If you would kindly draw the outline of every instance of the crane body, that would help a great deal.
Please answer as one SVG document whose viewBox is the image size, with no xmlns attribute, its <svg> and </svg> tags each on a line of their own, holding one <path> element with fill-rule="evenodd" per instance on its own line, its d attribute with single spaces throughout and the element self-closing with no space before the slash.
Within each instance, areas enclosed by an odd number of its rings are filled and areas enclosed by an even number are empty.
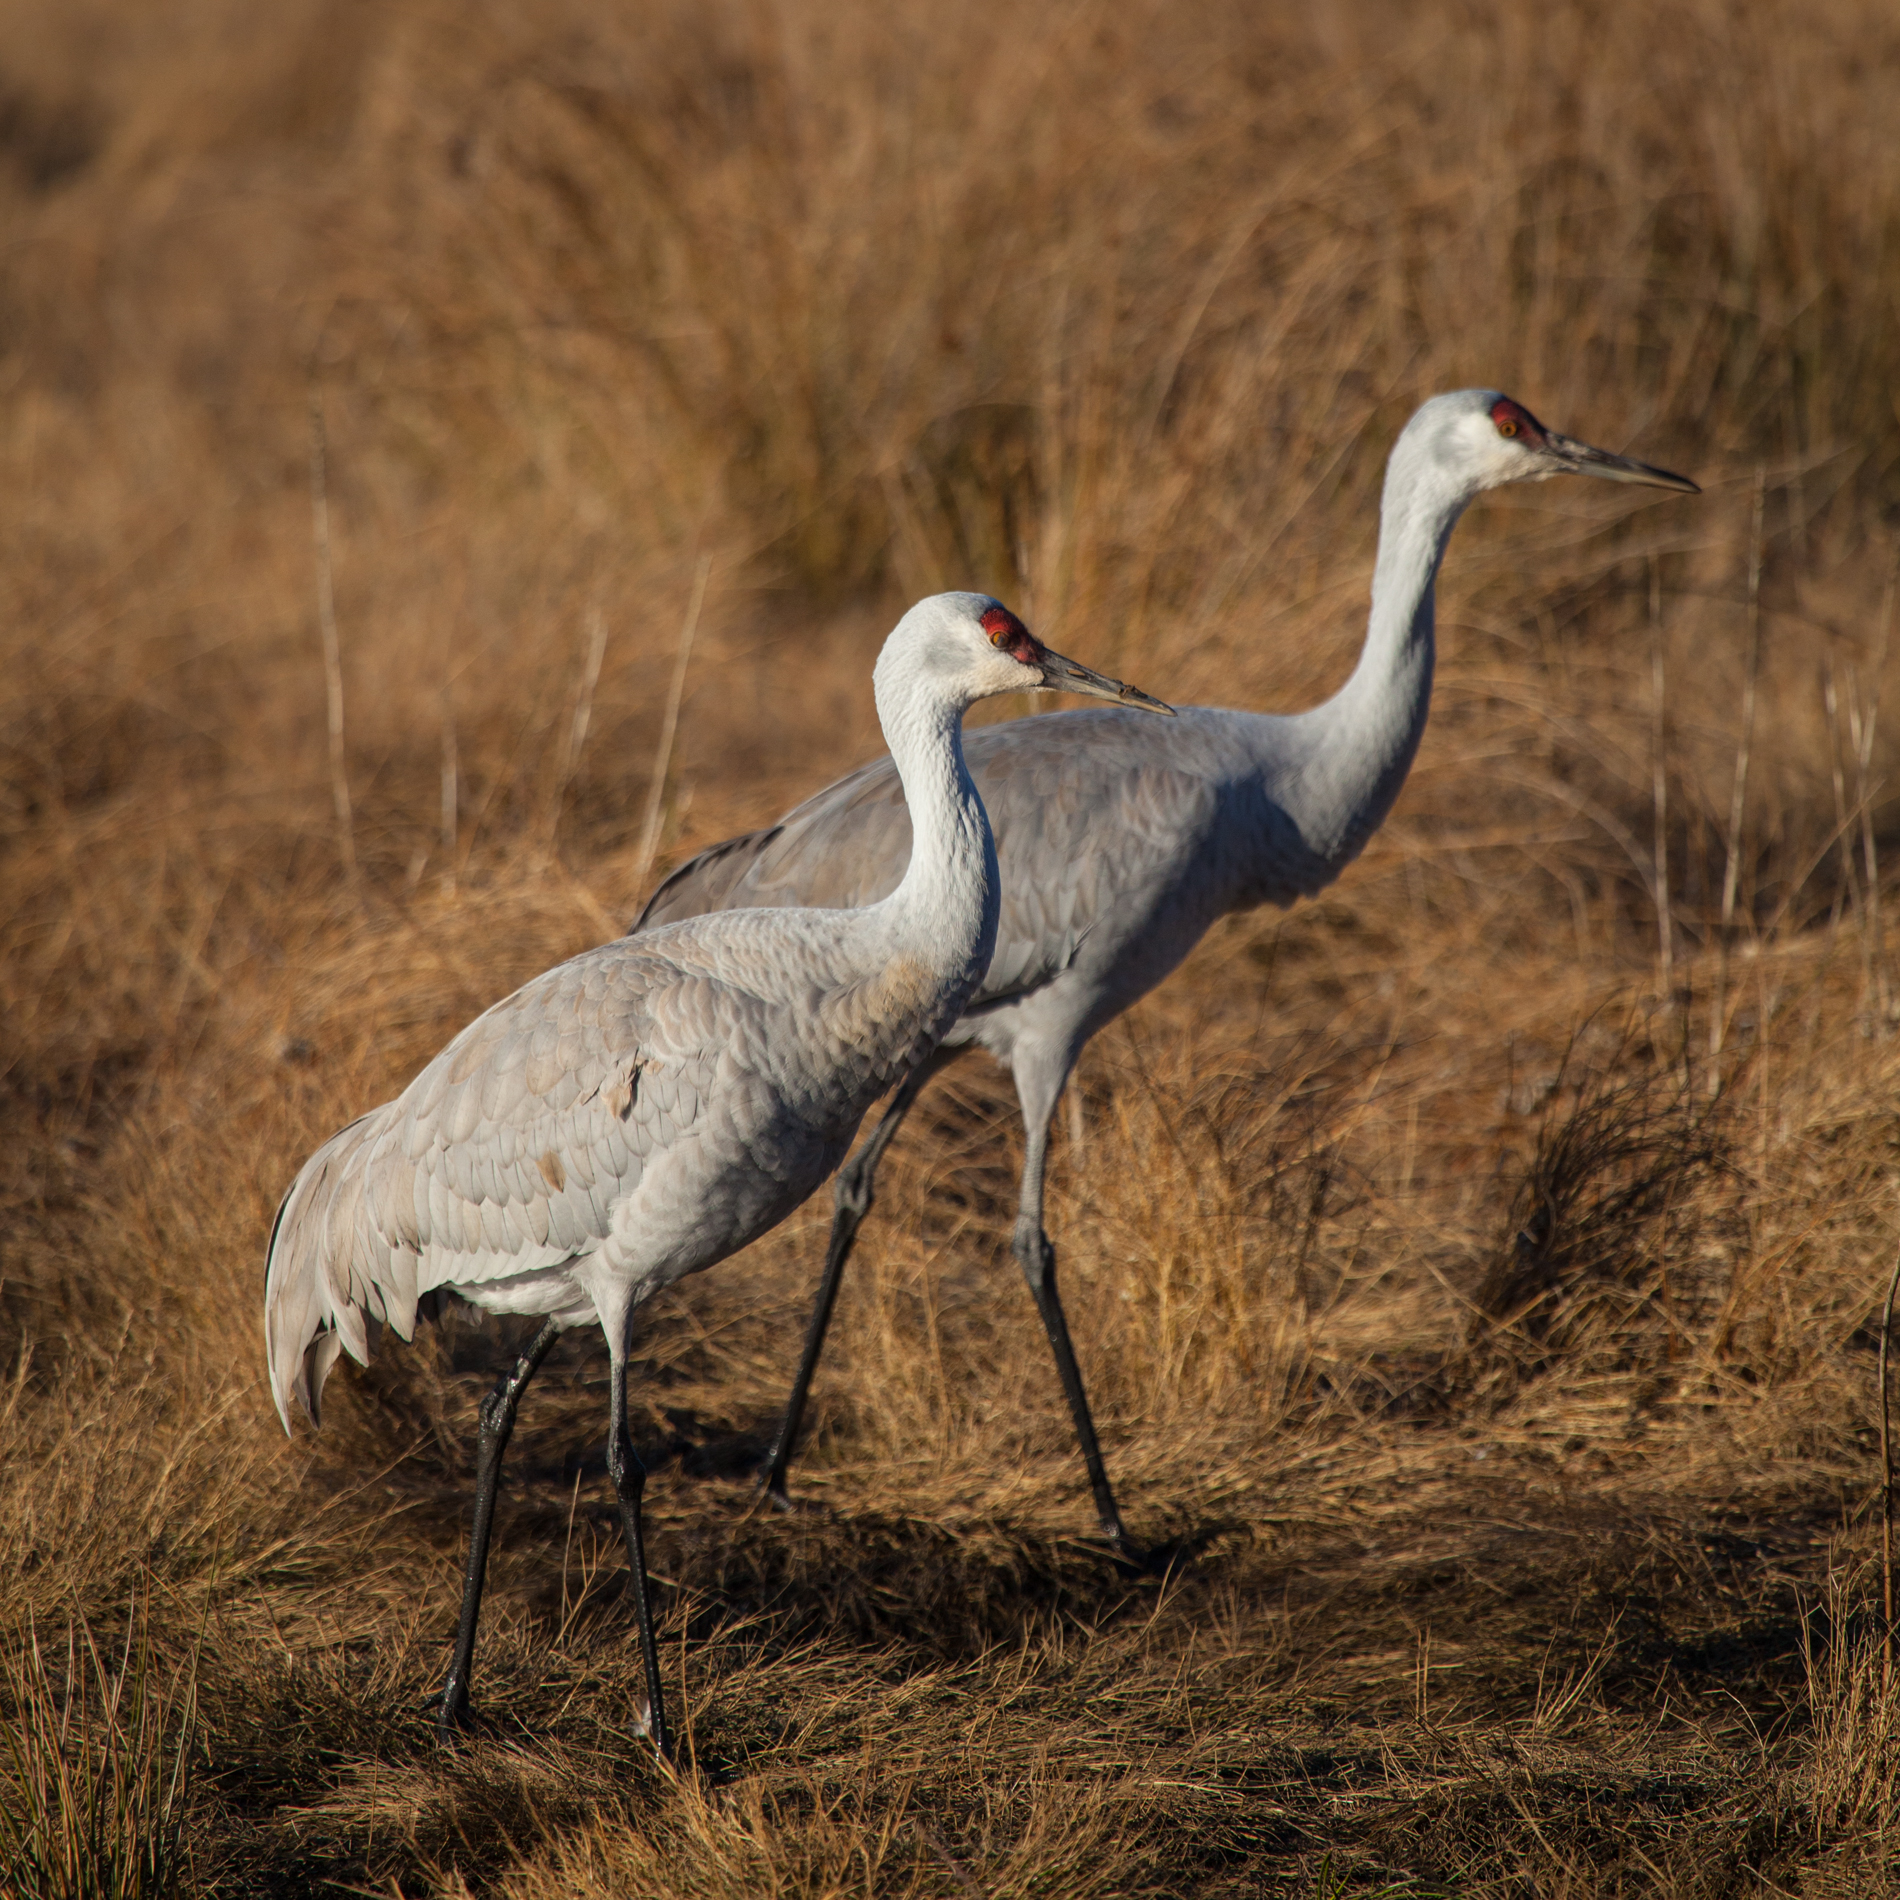
<svg viewBox="0 0 1900 1900">
<path fill-rule="evenodd" d="M 1461 391 L 1426 402 L 1403 430 L 1389 460 L 1366 641 L 1350 679 L 1320 707 L 1287 716 L 1199 706 L 1163 726 L 1107 707 L 1036 715 L 970 733 L 965 753 L 994 829 L 1003 880 L 996 952 L 962 1016 L 902 1082 L 873 1134 L 840 1172 L 826 1269 L 766 1481 L 779 1500 L 844 1263 L 872 1199 L 878 1162 L 926 1080 L 962 1049 L 981 1046 L 1012 1072 L 1026 1131 L 1025 1159 L 1012 1244 L 1049 1336 L 1105 1535 L 1119 1552 L 1133 1553 L 1108 1479 L 1059 1298 L 1055 1253 L 1042 1220 L 1048 1129 L 1062 1090 L 1086 1041 L 1173 971 L 1220 916 L 1313 896 L 1348 868 L 1396 803 L 1426 726 L 1433 672 L 1436 575 L 1462 510 L 1488 486 L 1575 472 L 1693 492 L 1688 479 L 1557 436 L 1497 391 Z M 912 847 L 911 823 L 889 758 L 854 771 L 769 827 L 711 847 L 676 871 L 649 899 L 635 928 L 750 905 L 870 903 L 903 875 Z"/>
<path fill-rule="evenodd" d="M 879 715 L 917 825 L 916 847 L 894 887 L 867 907 L 703 916 L 599 946 L 533 979 L 459 1033 L 398 1097 L 332 1136 L 305 1165 L 281 1207 L 268 1250 L 264 1323 L 272 1390 L 287 1431 L 293 1402 L 319 1421 L 322 1384 L 341 1352 L 367 1362 L 372 1320 L 409 1339 L 419 1314 L 448 1292 L 488 1311 L 541 1316 L 544 1327 L 481 1409 L 473 1528 L 455 1649 L 439 1715 L 445 1729 L 467 1722 L 474 1641 L 501 1460 L 522 1393 L 562 1328 L 598 1323 L 611 1353 L 609 1456 L 634 1582 L 654 1741 L 669 1751 L 639 1513 L 643 1474 L 626 1427 L 626 1369 L 632 1313 L 658 1289 L 725 1259 L 797 1207 L 842 1159 L 868 1106 L 925 1057 L 980 984 L 994 946 L 999 904 L 994 842 L 959 745 L 963 709 L 990 693 L 1051 688 L 1168 709 L 1041 646 L 1006 609 L 984 595 L 951 594 L 918 604 L 887 641 L 875 674 Z"/>
</svg>

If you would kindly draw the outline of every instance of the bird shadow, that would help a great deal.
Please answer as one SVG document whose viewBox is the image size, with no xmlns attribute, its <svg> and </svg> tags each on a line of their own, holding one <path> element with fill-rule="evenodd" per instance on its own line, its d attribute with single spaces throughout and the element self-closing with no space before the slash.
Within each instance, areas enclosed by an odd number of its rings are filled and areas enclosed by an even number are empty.
<svg viewBox="0 0 1900 1900">
<path fill-rule="evenodd" d="M 1152 1608 L 1158 1597 L 1224 1569 L 1221 1546 L 1250 1540 L 1246 1525 L 1223 1515 L 1192 1520 L 1134 1551 L 1120 1551 L 1104 1538 L 990 1512 L 966 1518 L 856 1499 L 843 1504 L 805 1495 L 788 1510 L 772 1504 L 759 1485 L 752 1433 L 723 1435 L 702 1468 L 722 1474 L 699 1480 L 695 1460 L 676 1459 L 693 1484 L 674 1487 L 648 1515 L 649 1561 L 696 1641 L 743 1621 L 770 1626 L 776 1643 L 795 1645 L 823 1636 L 909 1652 L 919 1663 L 967 1658 L 1059 1625 L 1092 1630 Z M 618 1521 L 598 1491 L 589 1515 L 599 1535 L 611 1538 Z"/>
<path fill-rule="evenodd" d="M 770 1501 L 760 1482 L 771 1429 L 751 1426 L 699 1438 L 683 1430 L 637 1448 L 650 1473 L 672 1466 L 683 1480 L 647 1489 L 649 1565 L 697 1641 L 739 1622 L 763 1621 L 788 1645 L 821 1636 L 909 1650 L 920 1660 L 966 1658 L 1056 1624 L 1095 1629 L 1206 1573 L 1223 1545 L 1248 1536 L 1244 1523 L 1226 1516 L 1194 1517 L 1132 1551 L 1118 1550 L 1104 1537 L 989 1512 L 964 1518 L 859 1499 L 843 1502 L 797 1493 L 789 1510 Z M 618 1542 L 618 1519 L 600 1451 L 511 1473 L 508 1543 L 560 1551 L 579 1521 L 607 1548 Z M 527 1592 L 558 1614 L 559 1570 L 552 1565 Z"/>
<path fill-rule="evenodd" d="M 964 1657 L 1053 1624 L 1095 1628 L 1206 1572 L 1210 1556 L 1246 1528 L 1228 1515 L 1171 1509 L 1153 1538 L 1123 1550 L 1084 1528 L 1093 1517 L 1085 1500 L 1016 1515 L 910 1503 L 893 1486 L 847 1480 L 848 1489 L 793 1477 L 791 1509 L 774 1504 L 762 1486 L 781 1416 L 667 1402 L 656 1394 L 635 1447 L 649 1477 L 646 1500 L 651 1567 L 700 1633 L 760 1616 L 791 1643 L 821 1635 L 897 1647 L 923 1658 Z M 532 1393 L 505 1468 L 498 1550 L 528 1546 L 560 1554 L 580 1524 L 612 1546 L 620 1532 L 596 1411 L 601 1380 L 592 1356 L 570 1347 L 564 1377 Z M 560 1565 L 536 1562 L 517 1574 L 532 1599 L 560 1615 Z M 464 1348 L 470 1383 L 495 1363 L 492 1341 L 485 1362 Z M 456 1485 L 457 1518 L 467 1495 Z"/>
</svg>

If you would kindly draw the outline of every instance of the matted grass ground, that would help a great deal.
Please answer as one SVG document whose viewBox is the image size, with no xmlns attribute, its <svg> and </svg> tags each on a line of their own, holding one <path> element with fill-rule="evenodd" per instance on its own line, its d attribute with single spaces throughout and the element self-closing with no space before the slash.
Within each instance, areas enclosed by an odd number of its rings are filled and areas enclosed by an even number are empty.
<svg viewBox="0 0 1900 1900">
<path fill-rule="evenodd" d="M 1892 597 L 1900 500 L 1900 18 L 1869 0 L 1791 6 L 1131 7 L 464 6 L 14 3 L 0 50 L 0 757 L 0 1549 L 1 1852 L 23 1892 L 607 1895 L 1864 1894 L 1894 1884 L 1898 1709 L 1880 1653 L 1875 1348 L 1897 1229 Z M 511 1339 L 452 1327 L 337 1376 L 324 1434 L 282 1438 L 263 1381 L 259 1295 L 269 1215 L 301 1159 L 514 982 L 620 927 L 658 874 L 874 752 L 869 661 L 907 599 L 951 583 L 995 590 L 1057 645 L 1178 701 L 1301 707 L 1343 678 L 1362 629 L 1383 452 L 1419 398 L 1473 382 L 1505 387 L 1555 426 L 1696 474 L 1707 494 L 1663 503 L 1568 483 L 1481 502 L 1447 557 L 1433 725 L 1393 821 L 1322 903 L 1223 923 L 1176 978 L 1090 1047 L 1057 1148 L 1049 1210 L 1080 1354 L 1132 1529 L 1183 1554 L 1166 1577 L 1128 1577 L 1099 1546 L 1055 1376 L 1005 1244 L 1020 1142 L 1006 1083 L 974 1059 L 934 1088 L 892 1158 L 844 1294 L 788 1516 L 754 1492 L 822 1250 L 825 1202 L 645 1313 L 637 1382 L 668 1668 L 692 1766 L 670 1776 L 629 1731 L 640 1685 L 603 1461 L 605 1358 L 576 1336 L 536 1383 L 511 1452 L 476 1687 L 486 1730 L 445 1751 L 429 1721 L 454 1615 L 475 1409 Z M 331 773 L 309 450 L 323 416 L 350 855 Z M 701 568 L 709 575 L 649 864 L 641 840 L 677 639 Z"/>
</svg>

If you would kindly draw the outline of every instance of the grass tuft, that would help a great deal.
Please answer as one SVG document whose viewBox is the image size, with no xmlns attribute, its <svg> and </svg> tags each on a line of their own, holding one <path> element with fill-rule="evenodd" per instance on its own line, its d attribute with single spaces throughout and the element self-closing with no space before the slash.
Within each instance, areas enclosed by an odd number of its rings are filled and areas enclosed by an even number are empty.
<svg viewBox="0 0 1900 1900">
<path fill-rule="evenodd" d="M 1868 1568 L 1850 1563 L 1829 1572 L 1820 1602 L 1802 1624 L 1810 1729 L 1804 1779 L 1817 1841 L 1887 1840 L 1900 1820 L 1900 1694 L 1868 1584 Z"/>
<path fill-rule="evenodd" d="M 152 1653 L 148 1601 L 134 1605 L 119 1644 L 104 1647 L 84 1619 L 69 1620 L 63 1645 L 49 1652 L 31 1623 L 7 1646 L 0 1693 L 5 1699 L 6 1759 L 0 1766 L 0 1887 L 23 1900 L 162 1900 L 183 1890 L 191 1865 L 187 1825 L 198 1753 L 196 1668 L 164 1671 Z"/>
</svg>

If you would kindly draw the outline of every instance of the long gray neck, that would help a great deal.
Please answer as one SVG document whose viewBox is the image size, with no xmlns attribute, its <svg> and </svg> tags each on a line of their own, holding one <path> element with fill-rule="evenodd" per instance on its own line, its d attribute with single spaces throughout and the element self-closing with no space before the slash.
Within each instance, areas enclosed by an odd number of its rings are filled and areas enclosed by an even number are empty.
<svg viewBox="0 0 1900 1900">
<path fill-rule="evenodd" d="M 892 954 L 910 959 L 949 978 L 979 980 L 993 953 L 1000 911 L 1000 882 L 997 857 L 989 822 L 964 758 L 961 727 L 964 705 L 931 692 L 917 675 L 901 674 L 876 681 L 879 714 L 911 818 L 913 840 L 908 869 L 894 892 L 869 912 Z"/>
<path fill-rule="evenodd" d="M 1446 544 L 1473 492 L 1402 438 L 1389 463 L 1382 502 L 1380 538 L 1366 641 L 1351 677 L 1334 697 L 1297 720 L 1304 740 L 1299 781 L 1275 789 L 1312 849 L 1341 866 L 1355 856 L 1390 811 L 1406 778 L 1427 722 L 1434 665 L 1434 583 Z"/>
</svg>

